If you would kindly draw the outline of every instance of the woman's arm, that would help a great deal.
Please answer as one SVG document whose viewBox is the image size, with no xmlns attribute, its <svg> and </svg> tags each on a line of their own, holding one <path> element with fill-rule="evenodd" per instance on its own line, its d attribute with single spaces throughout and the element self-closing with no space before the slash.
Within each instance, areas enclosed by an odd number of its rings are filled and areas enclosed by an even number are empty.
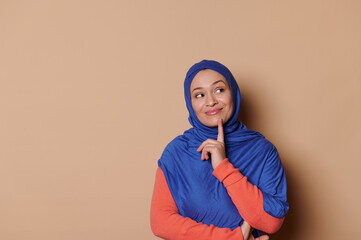
<svg viewBox="0 0 361 240">
<path fill-rule="evenodd" d="M 211 160 L 214 170 L 213 175 L 217 177 L 225 186 L 230 197 L 241 215 L 252 227 L 268 233 L 274 233 L 281 227 L 288 208 L 286 197 L 286 183 L 284 171 L 277 152 L 274 146 L 268 155 L 266 163 L 263 167 L 262 175 L 259 184 L 259 188 L 248 181 L 246 177 L 242 175 L 239 169 L 234 167 L 226 158 L 225 151 L 224 137 L 222 120 L 218 119 L 218 135 L 217 140 L 212 139 L 208 139 L 200 145 L 197 151 L 201 152 L 201 160 L 208 160 L 211 154 Z"/>
<path fill-rule="evenodd" d="M 278 218 L 271 215 L 264 210 L 263 198 L 263 194 L 259 188 L 248 181 L 246 177 L 242 175 L 238 168 L 236 168 L 227 160 L 229 159 L 225 159 L 213 170 L 213 175 L 218 178 L 219 181 L 223 183 L 226 188 L 228 193 L 239 212 L 244 219 L 254 228 L 258 229 L 267 233 L 274 233 L 279 230 L 283 222 L 284 218 Z"/>
<path fill-rule="evenodd" d="M 207 224 L 199 223 L 191 219 L 180 215 L 177 207 L 174 201 L 165 178 L 163 171 L 158 167 L 156 174 L 156 178 L 155 182 L 151 207 L 151 226 L 152 230 L 155 235 L 164 239 L 173 239 L 208 240 L 231 239 L 243 240 L 243 235 L 241 227 L 238 227 L 234 230 L 227 228 L 219 228 L 213 225 L 208 226 Z"/>
</svg>

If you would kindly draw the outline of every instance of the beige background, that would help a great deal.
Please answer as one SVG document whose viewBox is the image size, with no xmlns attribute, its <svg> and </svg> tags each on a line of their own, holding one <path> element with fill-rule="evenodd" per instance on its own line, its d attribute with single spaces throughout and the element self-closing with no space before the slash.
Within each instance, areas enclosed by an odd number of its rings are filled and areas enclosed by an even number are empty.
<svg viewBox="0 0 361 240">
<path fill-rule="evenodd" d="M 361 1 L 354 0 L 306 1 L 242 1 L 238 0 L 216 1 L 145 1 L 63 1 L 9 1 L 0 1 L 0 240 L 154 239 L 149 224 L 149 210 L 157 160 L 168 142 L 189 127 L 183 95 L 183 81 L 186 71 L 192 64 L 205 58 L 219 60 L 232 70 L 240 86 L 244 98 L 240 117 L 249 128 L 260 131 L 277 146 L 286 170 L 289 187 L 290 212 L 282 229 L 273 239 L 358 239 L 361 216 L 361 163 Z"/>
</svg>

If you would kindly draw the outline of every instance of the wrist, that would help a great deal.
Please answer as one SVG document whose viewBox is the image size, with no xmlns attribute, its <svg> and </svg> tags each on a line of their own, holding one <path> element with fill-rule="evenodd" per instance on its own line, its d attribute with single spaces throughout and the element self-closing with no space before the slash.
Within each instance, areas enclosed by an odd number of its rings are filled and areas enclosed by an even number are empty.
<svg viewBox="0 0 361 240">
<path fill-rule="evenodd" d="M 221 159 L 223 160 L 217 160 L 219 161 L 212 162 L 213 169 L 216 170 L 216 168 L 222 164 L 224 162 L 229 160 L 225 157 L 226 158 Z"/>
</svg>

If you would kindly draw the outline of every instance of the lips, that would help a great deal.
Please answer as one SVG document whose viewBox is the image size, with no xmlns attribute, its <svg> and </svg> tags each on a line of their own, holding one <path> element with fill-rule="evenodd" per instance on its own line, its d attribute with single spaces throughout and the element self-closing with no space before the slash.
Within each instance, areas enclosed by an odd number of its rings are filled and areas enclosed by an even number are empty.
<svg viewBox="0 0 361 240">
<path fill-rule="evenodd" d="M 222 109 L 223 108 L 218 108 L 216 109 L 212 109 L 208 111 L 204 112 L 207 113 L 205 114 L 210 116 L 218 114 Z"/>
</svg>

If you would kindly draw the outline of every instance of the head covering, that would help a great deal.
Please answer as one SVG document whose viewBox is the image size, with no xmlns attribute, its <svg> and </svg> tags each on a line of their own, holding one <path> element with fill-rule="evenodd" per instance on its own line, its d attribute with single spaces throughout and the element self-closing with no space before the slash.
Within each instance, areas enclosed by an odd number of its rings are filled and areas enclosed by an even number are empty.
<svg viewBox="0 0 361 240">
<path fill-rule="evenodd" d="M 197 145 L 209 138 L 213 139 L 217 139 L 218 127 L 209 127 L 200 122 L 195 113 L 192 106 L 191 100 L 190 87 L 193 79 L 198 72 L 205 69 L 210 69 L 219 73 L 225 78 L 231 90 L 233 105 L 233 111 L 228 121 L 223 126 L 226 144 L 238 143 L 256 137 L 262 137 L 262 135 L 257 132 L 249 130 L 238 119 L 239 110 L 241 105 L 241 94 L 237 82 L 228 68 L 219 62 L 212 60 L 203 60 L 195 64 L 188 70 L 184 83 L 184 92 L 186 104 L 189 114 L 188 120 L 193 127 L 190 131 L 197 138 L 190 138 L 190 145 Z"/>
<path fill-rule="evenodd" d="M 248 129 L 237 119 L 241 101 L 241 95 L 237 84 L 230 70 L 217 61 L 205 60 L 193 65 L 186 74 L 184 85 L 185 100 L 189 113 L 189 121 L 192 127 L 170 142 L 167 146 L 158 162 L 158 166 L 162 169 L 175 202 L 181 215 L 206 224 L 212 224 L 218 227 L 235 229 L 243 224 L 243 219 L 229 196 L 225 187 L 217 178 L 212 175 L 213 169 L 210 161 L 201 161 L 201 153 L 196 150 L 202 142 L 209 138 L 217 139 L 218 127 L 208 127 L 199 121 L 192 107 L 190 92 L 190 86 L 195 74 L 204 69 L 211 69 L 221 74 L 227 81 L 231 89 L 233 105 L 233 110 L 229 120 L 223 125 L 224 131 L 226 155 L 230 162 L 253 184 L 258 186 L 261 191 L 267 193 L 263 195 L 264 210 L 275 217 L 284 217 L 288 209 L 286 193 L 286 182 L 284 170 L 275 147 L 259 133 Z M 256 230 L 252 233 L 256 238 L 261 233 Z"/>
<path fill-rule="evenodd" d="M 237 128 L 240 123 L 237 119 L 241 103 L 241 96 L 238 85 L 229 69 L 222 64 L 216 61 L 210 60 L 204 60 L 195 64 L 188 70 L 184 83 L 184 91 L 186 104 L 189 112 L 189 121 L 193 127 L 198 129 L 206 134 L 210 134 L 212 135 L 217 134 L 219 128 L 215 127 L 211 128 L 206 126 L 199 121 L 192 107 L 190 89 L 191 84 L 193 79 L 198 72 L 204 69 L 210 69 L 219 73 L 225 78 L 227 82 L 230 87 L 232 96 L 233 104 L 233 110 L 229 120 L 225 123 L 224 130 L 226 134 L 233 131 Z"/>
</svg>

